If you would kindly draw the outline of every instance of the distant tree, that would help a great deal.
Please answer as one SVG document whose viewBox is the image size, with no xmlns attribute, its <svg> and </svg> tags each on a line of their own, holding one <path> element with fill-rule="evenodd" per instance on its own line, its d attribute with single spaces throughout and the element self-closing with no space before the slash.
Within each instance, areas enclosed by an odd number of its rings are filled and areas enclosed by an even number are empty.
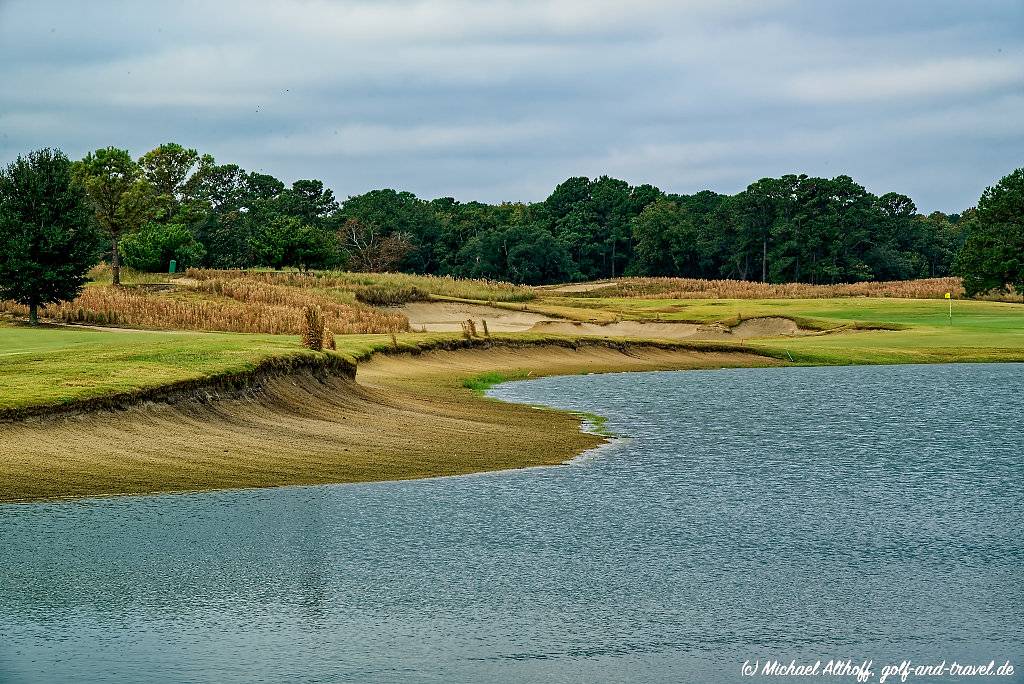
<svg viewBox="0 0 1024 684">
<path fill-rule="evenodd" d="M 73 180 L 71 162 L 58 150 L 43 149 L 19 157 L 0 172 L 0 256 L 0 296 L 28 306 L 30 323 L 37 326 L 39 305 L 74 299 L 85 284 L 87 271 L 98 261 L 101 248 L 101 237 L 91 218 L 91 208 L 83 188 Z"/>
<path fill-rule="evenodd" d="M 686 238 L 685 234 L 693 232 L 692 217 L 675 202 L 668 199 L 662 199 L 650 205 L 632 222 L 634 254 L 628 275 L 645 276 L 676 276 L 680 275 L 676 260 L 677 254 Z"/>
<path fill-rule="evenodd" d="M 890 191 L 875 200 L 865 241 L 869 246 L 864 257 L 873 277 L 879 280 L 898 280 L 926 276 L 928 267 L 919 243 L 918 234 L 921 224 L 917 219 L 917 210 L 913 201 L 907 196 Z"/>
<path fill-rule="evenodd" d="M 235 164 L 214 165 L 204 170 L 197 183 L 196 196 L 206 204 L 208 211 L 194 227 L 194 233 L 205 248 L 206 253 L 205 264 L 218 268 L 238 268 L 252 265 L 247 215 L 251 205 L 246 186 L 246 172 Z"/>
<path fill-rule="evenodd" d="M 139 164 L 145 178 L 152 190 L 155 202 L 159 211 L 158 219 L 167 222 L 175 220 L 175 216 L 184 204 L 197 197 L 204 173 L 215 165 L 212 156 L 199 154 L 195 149 L 187 149 L 176 143 L 166 143 L 155 148 L 139 158 Z"/>
<path fill-rule="evenodd" d="M 288 266 L 300 268 L 304 270 L 334 266 L 338 261 L 338 245 L 336 236 L 327 229 L 305 225 L 296 217 L 279 216 L 256 227 L 251 235 L 251 248 L 256 264 L 279 269 Z"/>
<path fill-rule="evenodd" d="M 970 296 L 991 291 L 1005 292 L 1011 286 L 1019 292 L 1024 292 L 1024 168 L 1019 168 L 1001 179 L 997 184 L 986 189 L 979 200 L 976 210 L 965 221 L 967 238 L 956 259 L 956 269 L 963 278 L 965 291 Z"/>
<path fill-rule="evenodd" d="M 321 180 L 299 180 L 293 183 L 292 187 L 281 192 L 277 198 L 276 211 L 281 214 L 299 219 L 305 225 L 324 227 L 327 220 L 338 210 L 339 206 L 334 196 L 333 191 L 326 189 Z"/>
<path fill-rule="evenodd" d="M 346 221 L 338 233 L 339 242 L 348 255 L 348 268 L 354 271 L 373 272 L 384 272 L 396 270 L 401 262 L 413 249 L 411 237 L 405 233 L 398 232 L 387 235 L 375 224 L 351 218 Z"/>
<path fill-rule="evenodd" d="M 109 147 L 88 154 L 74 165 L 74 174 L 79 183 L 84 187 L 91 201 L 97 222 L 108 235 L 111 241 L 111 266 L 114 285 L 120 285 L 120 261 L 119 242 L 123 236 L 139 228 L 154 212 L 154 199 L 151 187 L 144 178 L 142 169 L 125 150 Z"/>
<path fill-rule="evenodd" d="M 489 230 L 493 230 L 503 223 L 505 213 L 497 207 L 479 202 L 460 203 L 450 197 L 433 200 L 430 204 L 439 224 L 439 235 L 434 247 L 435 253 L 439 263 L 437 272 L 454 276 L 460 267 L 458 255 L 461 249 L 474 237 Z"/>
<path fill-rule="evenodd" d="M 449 261 L 449 274 L 457 277 L 507 280 L 508 266 L 508 255 L 507 244 L 504 239 L 505 227 L 496 227 L 479 232 L 471 237 Z"/>
<path fill-rule="evenodd" d="M 178 223 L 167 223 L 149 222 L 139 230 L 125 236 L 121 244 L 124 264 L 139 270 L 151 272 L 166 272 L 172 259 L 176 262 L 176 266 L 181 269 L 200 264 L 206 253 L 206 249 L 186 226 Z"/>
<path fill-rule="evenodd" d="M 738 264 L 742 259 L 744 278 L 751 269 L 751 264 L 759 264 L 761 282 L 768 282 L 769 267 L 768 250 L 773 234 L 786 208 L 788 183 L 785 179 L 765 178 L 749 185 L 744 192 L 737 194 L 734 206 L 739 227 L 737 239 L 732 245 L 731 256 Z"/>
<path fill-rule="evenodd" d="M 536 225 L 510 227 L 503 236 L 505 244 L 510 245 L 507 250 L 506 271 L 502 278 L 515 283 L 538 284 L 569 281 L 575 278 L 575 268 L 566 245 L 545 229 Z"/>
<path fill-rule="evenodd" d="M 440 259 L 434 248 L 441 234 L 441 222 L 430 203 L 416 197 L 413 193 L 382 189 L 350 197 L 343 203 L 337 218 L 342 223 L 348 219 L 357 219 L 365 225 L 375 225 L 383 237 L 396 233 L 408 236 L 413 248 L 403 259 L 400 265 L 402 270 L 420 273 L 435 273 L 440 265 Z"/>
<path fill-rule="evenodd" d="M 572 177 L 557 186 L 543 204 L 551 232 L 568 248 L 581 278 L 586 279 L 614 277 L 622 274 L 628 267 L 633 249 L 631 221 L 646 207 L 661 196 L 661 191 L 649 184 L 633 188 L 627 182 L 606 176 L 591 180 L 585 177 Z"/>
<path fill-rule="evenodd" d="M 917 215 L 914 219 L 917 225 L 914 231 L 916 238 L 915 251 L 919 253 L 924 262 L 924 274 L 928 277 L 944 277 L 952 274 L 954 259 L 964 243 L 964 224 L 957 214 L 948 215 L 942 212 L 936 211 L 926 216 Z"/>
<path fill-rule="evenodd" d="M 323 227 L 307 225 L 301 225 L 299 229 L 293 236 L 291 246 L 291 264 L 303 270 L 335 268 L 340 262 L 339 246 L 336 235 L 331 231 Z"/>
<path fill-rule="evenodd" d="M 692 197 L 671 196 L 659 200 L 647 206 L 641 214 L 633 220 L 634 259 L 630 266 L 629 275 L 659 276 L 704 277 L 717 266 L 714 261 L 716 244 L 707 233 L 704 223 L 705 217 L 700 214 L 701 209 L 692 210 L 685 205 L 692 203 Z"/>
</svg>

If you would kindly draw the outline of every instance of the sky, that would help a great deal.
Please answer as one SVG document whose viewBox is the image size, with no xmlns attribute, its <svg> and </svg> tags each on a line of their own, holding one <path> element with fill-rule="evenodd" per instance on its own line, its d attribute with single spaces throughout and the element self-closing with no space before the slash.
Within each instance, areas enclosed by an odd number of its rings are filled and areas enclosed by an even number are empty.
<svg viewBox="0 0 1024 684">
<path fill-rule="evenodd" d="M 707 189 L 734 194 L 758 178 L 793 173 L 827 176 L 849 174 L 877 195 L 892 190 L 911 196 L 921 211 L 958 211 L 975 204 L 984 188 L 1024 163 L 1024 0 L 817 1 L 585 0 L 402 0 L 144 1 L 0 0 L 0 162 L 42 146 L 59 147 L 72 158 L 111 144 L 139 154 L 169 140 L 283 179 L 320 178 L 341 198 L 384 186 L 410 191 L 424 198 L 451 196 L 463 201 L 539 201 L 567 176 L 612 176 L 685 194 Z"/>
</svg>

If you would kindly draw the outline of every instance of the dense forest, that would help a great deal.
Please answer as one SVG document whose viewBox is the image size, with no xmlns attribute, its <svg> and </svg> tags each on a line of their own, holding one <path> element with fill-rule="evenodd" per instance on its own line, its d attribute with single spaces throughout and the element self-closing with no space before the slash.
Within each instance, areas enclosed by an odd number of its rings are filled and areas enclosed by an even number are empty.
<svg viewBox="0 0 1024 684">
<path fill-rule="evenodd" d="M 67 165 L 73 182 L 92 206 L 95 226 L 107 237 L 107 256 L 116 270 L 121 261 L 140 270 L 166 271 L 172 259 L 178 267 L 248 268 L 253 267 L 382 271 L 395 270 L 536 284 L 627 276 L 676 276 L 778 282 L 828 283 L 907 279 L 963 274 L 970 294 L 1018 282 L 1024 248 L 1016 237 L 1024 214 L 1024 171 L 1016 170 L 962 214 L 919 214 L 911 198 L 893 191 L 877 197 L 847 175 L 828 179 L 796 174 L 758 180 L 734 196 L 705 191 L 690 195 L 668 193 L 651 185 L 635 186 L 608 176 L 568 178 L 541 202 L 488 204 L 444 198 L 426 200 L 395 189 L 375 190 L 340 201 L 320 180 L 297 180 L 289 186 L 272 176 L 216 162 L 213 157 L 169 142 L 135 159 L 125 149 L 103 148 Z M 44 178 L 39 160 L 59 166 L 64 155 L 43 150 L 9 166 L 8 176 L 20 168 Z"/>
<path fill-rule="evenodd" d="M 669 194 L 651 185 L 632 186 L 615 178 L 571 178 L 557 186 L 543 202 L 488 204 L 443 198 L 426 201 L 410 193 L 383 188 L 340 201 L 319 180 L 299 180 L 288 186 L 272 176 L 245 170 L 169 143 L 133 162 L 125 151 L 101 150 L 82 161 L 100 175 L 111 162 L 97 157 L 119 156 L 119 173 L 129 180 L 122 214 L 136 224 L 123 230 L 121 247 L 126 264 L 146 270 L 165 270 L 172 258 L 179 266 L 345 268 L 356 270 L 394 270 L 498 279 L 532 284 L 633 275 L 656 275 L 819 283 L 902 279 L 948 275 L 963 238 L 961 216 L 938 213 L 922 217 L 909 197 L 894 192 L 877 197 L 846 175 L 830 179 L 794 175 L 763 179 L 732 196 L 705 191 L 690 195 Z"/>
</svg>

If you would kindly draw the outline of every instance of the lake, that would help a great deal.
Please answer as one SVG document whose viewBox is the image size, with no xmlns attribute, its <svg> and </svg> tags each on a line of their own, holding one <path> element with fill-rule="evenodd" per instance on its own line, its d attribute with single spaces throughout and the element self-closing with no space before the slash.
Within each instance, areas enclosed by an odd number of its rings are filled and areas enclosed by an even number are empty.
<svg viewBox="0 0 1024 684">
<path fill-rule="evenodd" d="M 497 398 L 602 414 L 619 439 L 564 466 L 421 481 L 289 488 L 0 506 L 0 682 L 697 682 L 782 681 L 777 677 L 740 677 L 743 663 L 873 660 L 874 682 L 886 663 L 1013 663 L 1018 672 L 991 681 L 1024 682 L 1024 364 L 719 370 L 559 377 L 509 383 L 490 391 Z M 907 681 L 981 681 L 975 678 L 921 676 Z"/>
</svg>

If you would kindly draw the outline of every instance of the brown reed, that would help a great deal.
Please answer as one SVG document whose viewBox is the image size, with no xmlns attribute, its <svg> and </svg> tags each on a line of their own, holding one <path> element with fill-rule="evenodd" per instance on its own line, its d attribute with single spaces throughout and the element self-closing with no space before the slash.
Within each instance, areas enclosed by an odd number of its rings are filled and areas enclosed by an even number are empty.
<svg viewBox="0 0 1024 684">
<path fill-rule="evenodd" d="M 314 351 L 322 351 L 325 333 L 325 326 L 323 316 L 319 307 L 313 306 L 307 306 L 303 308 L 304 319 L 304 323 L 302 335 L 302 343 L 305 347 Z"/>
<path fill-rule="evenodd" d="M 927 298 L 943 298 L 948 291 L 956 298 L 963 297 L 962 279 L 954 277 L 922 279 L 906 281 L 868 282 L 818 285 L 799 283 L 774 284 L 737 280 L 713 280 L 663 277 L 659 278 L 625 278 L 616 280 L 612 285 L 585 292 L 563 293 L 567 296 L 604 298 L 615 297 L 659 299 L 788 299 L 850 297 Z M 994 297 L 1005 301 L 1021 301 L 1021 295 L 1012 293 L 1003 297 Z"/>
</svg>

